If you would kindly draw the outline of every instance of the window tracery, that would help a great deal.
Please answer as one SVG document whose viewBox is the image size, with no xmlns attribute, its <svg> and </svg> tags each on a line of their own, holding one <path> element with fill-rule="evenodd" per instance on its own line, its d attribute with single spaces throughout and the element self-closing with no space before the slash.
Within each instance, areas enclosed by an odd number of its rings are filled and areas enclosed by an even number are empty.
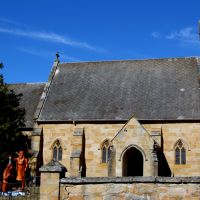
<svg viewBox="0 0 200 200">
<path fill-rule="evenodd" d="M 107 140 L 103 143 L 102 148 L 102 163 L 108 163 L 108 161 L 111 155 L 111 146 L 109 145 L 109 141 Z"/>
<path fill-rule="evenodd" d="M 184 143 L 180 140 L 179 140 L 176 145 L 175 148 L 175 164 L 186 164 L 186 148 L 184 147 Z"/>
<path fill-rule="evenodd" d="M 53 146 L 53 159 L 57 161 L 61 161 L 62 159 L 62 148 L 60 144 L 59 140 L 56 140 L 56 141 Z"/>
</svg>

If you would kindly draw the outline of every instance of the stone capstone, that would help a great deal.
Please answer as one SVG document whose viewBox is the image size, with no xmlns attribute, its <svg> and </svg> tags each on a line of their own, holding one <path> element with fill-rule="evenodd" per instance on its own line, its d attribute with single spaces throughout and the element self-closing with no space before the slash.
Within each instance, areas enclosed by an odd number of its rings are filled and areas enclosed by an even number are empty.
<svg viewBox="0 0 200 200">
<path fill-rule="evenodd" d="M 44 165 L 39 169 L 41 173 L 42 172 L 66 172 L 67 170 L 62 164 L 57 161 L 53 160 L 50 161 L 50 162 L 45 165 Z"/>
</svg>

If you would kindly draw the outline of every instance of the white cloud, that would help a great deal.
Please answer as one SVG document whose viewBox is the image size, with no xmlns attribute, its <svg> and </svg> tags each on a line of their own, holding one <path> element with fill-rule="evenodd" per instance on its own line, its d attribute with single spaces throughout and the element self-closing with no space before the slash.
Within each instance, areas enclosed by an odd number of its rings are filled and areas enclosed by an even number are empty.
<svg viewBox="0 0 200 200">
<path fill-rule="evenodd" d="M 11 20 L 10 20 L 6 18 L 0 17 L 0 22 L 4 24 L 8 24 L 16 26 L 21 26 L 25 27 L 25 25 L 21 23 Z"/>
<path fill-rule="evenodd" d="M 160 32 L 155 31 L 153 32 L 152 32 L 151 36 L 152 34 L 152 37 L 156 38 L 160 38 Z"/>
<path fill-rule="evenodd" d="M 42 57 L 50 58 L 55 57 L 55 52 L 42 50 L 29 48 L 18 48 L 18 50 L 26 53 L 32 55 Z M 66 55 L 64 54 L 66 53 L 61 52 L 60 54 L 59 52 L 60 58 L 60 59 L 64 61 L 65 62 L 70 61 L 75 62 L 79 62 L 80 60 L 76 58 Z"/>
<path fill-rule="evenodd" d="M 198 38 L 198 34 L 195 32 L 193 27 L 186 27 L 178 31 L 172 32 L 171 33 L 166 35 L 165 38 L 169 40 L 177 40 L 181 42 L 183 44 L 196 44 L 200 45 L 199 39 Z"/>
<path fill-rule="evenodd" d="M 186 27 L 176 31 L 171 32 L 168 34 L 161 34 L 161 33 L 156 31 L 151 33 L 152 37 L 154 37 L 156 39 L 162 38 L 163 39 L 178 41 L 182 45 L 200 45 L 199 37 L 196 30 L 195 31 L 193 27 Z"/>
<path fill-rule="evenodd" d="M 44 40 L 52 42 L 59 43 L 70 46 L 74 47 L 83 48 L 95 51 L 106 51 L 102 48 L 99 48 L 91 45 L 86 42 L 82 42 L 73 40 L 71 38 L 60 35 L 56 33 L 43 32 L 29 31 L 18 29 L 12 29 L 4 28 L 0 27 L 0 32 L 3 33 L 14 35 L 18 36 L 31 38 L 36 39 Z"/>
</svg>

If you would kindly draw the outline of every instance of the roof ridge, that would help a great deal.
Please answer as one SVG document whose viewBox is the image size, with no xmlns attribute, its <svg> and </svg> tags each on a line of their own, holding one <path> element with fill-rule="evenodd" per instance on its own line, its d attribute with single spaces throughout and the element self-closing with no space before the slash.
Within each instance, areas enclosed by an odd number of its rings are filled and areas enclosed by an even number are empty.
<svg viewBox="0 0 200 200">
<path fill-rule="evenodd" d="M 159 60 L 164 60 L 175 59 L 173 60 L 180 59 L 192 59 L 199 58 L 200 60 L 200 56 L 188 56 L 183 57 L 168 57 L 164 58 L 166 57 L 160 58 L 155 58 L 139 59 L 123 59 L 119 60 L 121 59 L 117 60 L 101 60 L 91 61 L 87 61 L 71 62 L 64 62 L 60 63 L 60 65 L 67 64 L 71 64 L 86 63 L 102 63 L 117 62 L 132 61 L 144 61 Z"/>
</svg>

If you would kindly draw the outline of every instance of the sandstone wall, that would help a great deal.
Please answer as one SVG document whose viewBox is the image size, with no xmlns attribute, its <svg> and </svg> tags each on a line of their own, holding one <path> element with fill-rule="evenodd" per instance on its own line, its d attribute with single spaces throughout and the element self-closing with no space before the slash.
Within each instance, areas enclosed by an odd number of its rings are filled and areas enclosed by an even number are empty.
<svg viewBox="0 0 200 200">
<path fill-rule="evenodd" d="M 76 147 L 80 146 L 80 144 L 76 145 L 79 141 L 74 136 L 74 131 L 78 128 L 84 128 L 85 146 L 85 154 L 86 176 L 91 177 L 99 177 L 108 176 L 108 168 L 107 164 L 101 162 L 101 143 L 107 139 L 111 140 L 124 126 L 124 124 L 76 124 L 78 125 L 70 124 L 41 124 L 40 127 L 43 128 L 43 154 L 44 164 L 48 163 L 52 158 L 52 145 L 57 138 L 61 141 L 61 145 L 63 149 L 63 157 L 61 163 L 66 167 L 68 171 L 66 175 L 70 177 L 70 169 L 74 168 L 72 165 L 70 168 L 70 160 L 72 153 Z M 163 149 L 165 157 L 173 175 L 176 176 L 198 176 L 200 173 L 200 123 L 172 123 L 170 124 L 146 124 L 142 125 L 148 133 L 145 135 L 151 134 L 158 144 L 161 144 L 161 134 L 163 138 Z M 148 158 L 144 163 L 145 165 L 150 161 L 151 151 L 149 144 L 153 142 L 148 143 L 148 137 L 141 136 L 139 132 L 132 134 L 133 138 L 131 139 L 131 135 L 128 130 L 122 137 L 125 142 L 124 144 L 130 145 L 130 139 L 134 145 L 136 142 L 145 152 Z M 176 165 L 175 163 L 174 144 L 180 139 L 182 139 L 186 147 L 186 165 Z M 151 175 L 151 161 L 147 167 L 146 165 L 147 173 L 144 175 Z M 118 177 L 120 174 L 122 169 L 118 167 L 116 169 Z M 117 166 L 121 166 L 117 157 Z M 117 154 L 119 155 L 122 153 L 117 150 Z M 121 146 L 121 151 L 126 147 Z M 127 129 L 131 129 L 130 125 Z M 127 134 L 127 140 L 125 139 Z M 148 147 L 150 151 L 148 153 Z M 72 164 L 77 162 L 71 162 Z"/>
<path fill-rule="evenodd" d="M 62 142 L 61 144 L 63 148 L 63 157 L 61 163 L 66 167 L 68 171 L 67 176 L 70 176 L 70 159 L 73 148 L 74 148 L 72 144 L 74 139 L 73 134 L 76 129 L 80 128 L 84 128 L 85 142 L 85 152 L 86 172 L 86 176 L 94 177 L 103 176 L 107 176 L 108 174 L 107 164 L 101 162 L 101 148 L 102 142 L 106 139 L 112 139 L 118 131 L 122 128 L 123 124 L 77 124 L 76 126 L 72 124 L 46 124 L 40 126 L 43 127 L 43 141 L 44 139 L 43 148 L 43 154 L 44 164 L 48 163 L 52 158 L 52 145 L 55 140 L 58 139 Z"/>
<path fill-rule="evenodd" d="M 68 172 L 70 168 L 70 155 L 72 150 L 71 146 L 71 142 L 73 130 L 73 124 L 44 124 L 46 125 L 41 125 L 39 126 L 43 128 L 43 157 L 44 165 L 51 161 L 53 157 L 52 150 L 52 146 L 57 139 L 61 142 L 62 150 L 63 150 L 62 155 L 62 161 L 59 161 L 67 168 Z"/>
<path fill-rule="evenodd" d="M 173 175 L 176 176 L 196 176 L 200 175 L 200 124 L 198 123 L 173 123 L 169 124 L 145 124 L 144 127 L 151 133 L 155 132 L 159 132 L 159 130 L 162 135 L 163 143 L 163 151 L 170 168 Z M 176 143 L 180 138 L 183 142 L 186 149 L 186 164 L 180 165 L 175 164 L 175 148 L 174 148 Z"/>
<path fill-rule="evenodd" d="M 93 179 L 89 178 L 81 179 L 62 179 L 61 182 L 60 194 L 61 199 L 70 200 L 200 200 L 200 177 L 193 178 L 167 178 L 158 178 L 152 177 L 132 178 L 124 177 L 122 178 L 99 178 Z"/>
</svg>

